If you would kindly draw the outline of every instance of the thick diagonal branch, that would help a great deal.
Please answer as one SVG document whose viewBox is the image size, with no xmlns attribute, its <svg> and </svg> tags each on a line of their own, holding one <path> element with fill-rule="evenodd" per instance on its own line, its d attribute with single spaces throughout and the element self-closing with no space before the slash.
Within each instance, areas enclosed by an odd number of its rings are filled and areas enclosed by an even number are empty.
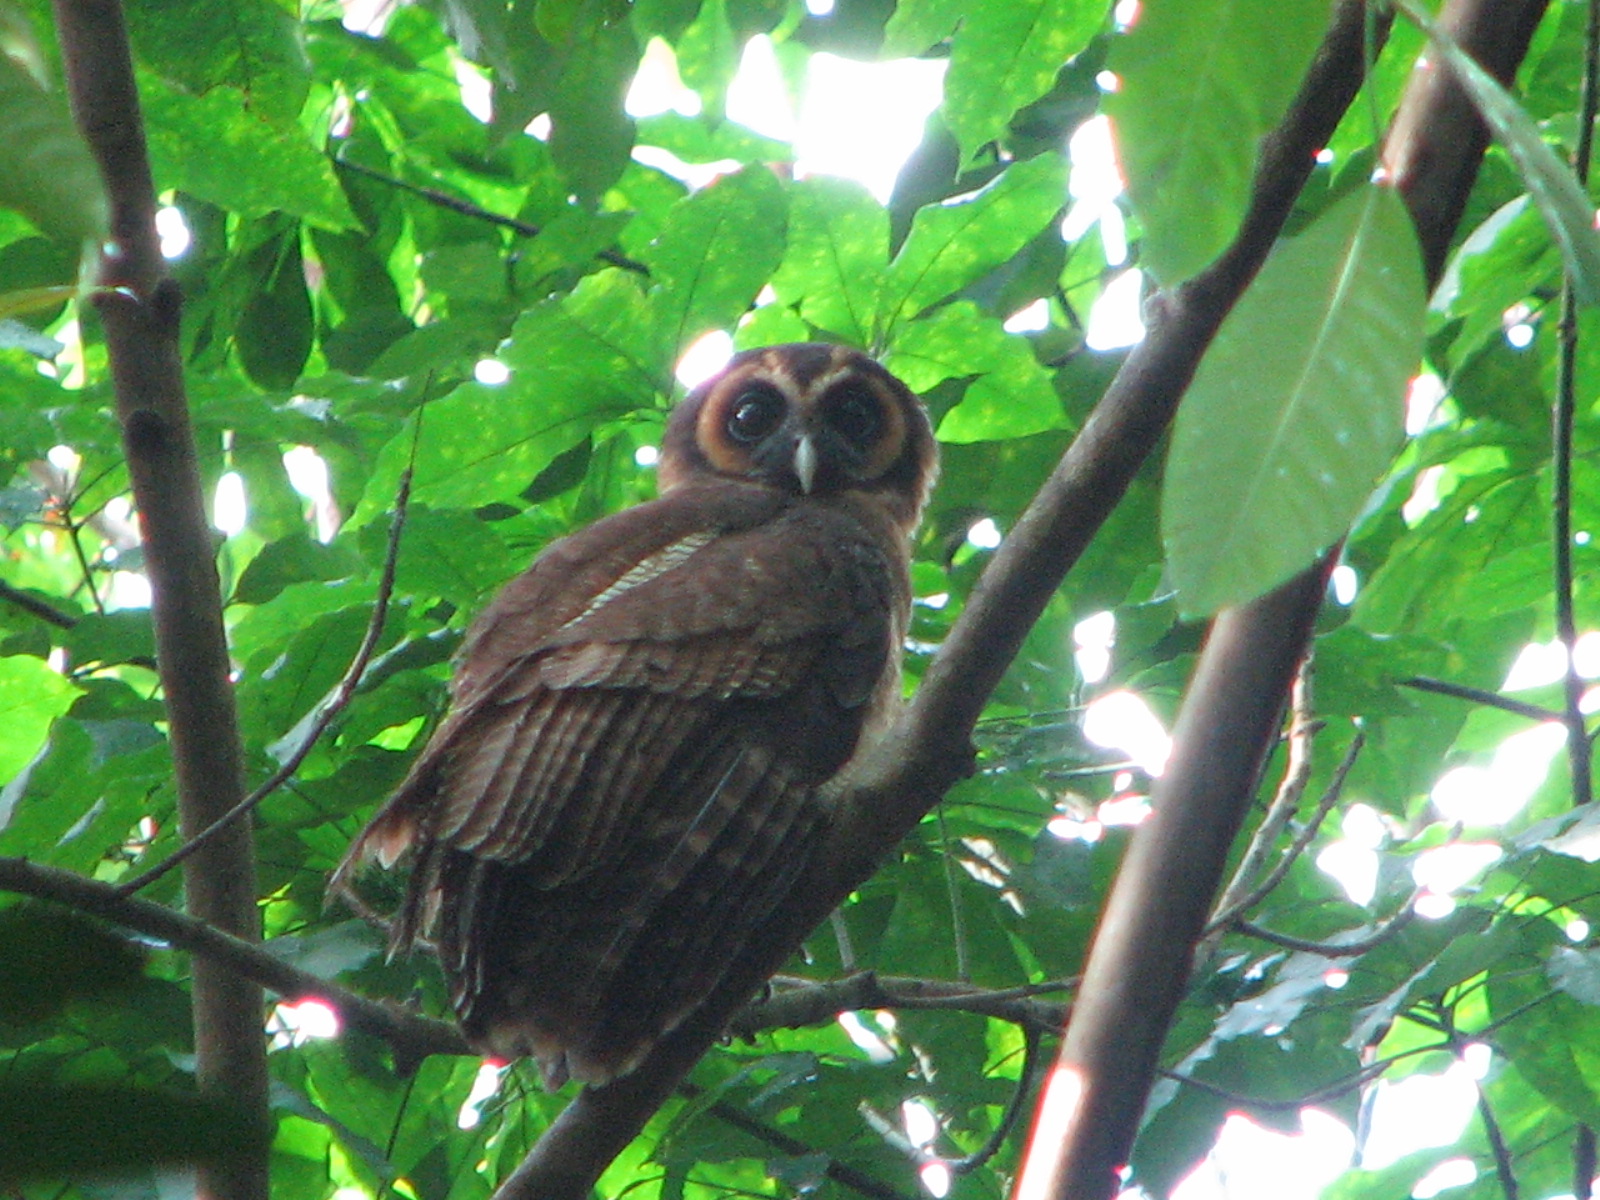
<svg viewBox="0 0 1600 1200">
<path fill-rule="evenodd" d="M 1151 800 L 1156 816 L 1139 831 L 1113 886 L 1054 1073 L 1039 1114 L 1017 1194 L 1041 1199 L 1101 1200 L 1117 1192 L 1175 1008 L 1187 983 L 1193 953 L 1227 855 L 1277 731 L 1282 704 L 1308 644 L 1332 554 L 1323 563 L 1249 605 L 1225 613 L 1215 622 L 1179 716 L 1170 763 Z M 1426 63 L 1419 66 L 1385 146 L 1385 161 L 1415 220 L 1429 282 L 1437 280 L 1487 142 L 1487 132 L 1454 80 Z M 1522 59 L 1545 2 L 1451 1 L 1439 22 L 1500 79 L 1509 79 Z"/>
<path fill-rule="evenodd" d="M 1360 86 L 1365 18 L 1359 4 L 1345 3 L 1290 113 L 1264 145 L 1252 205 L 1235 244 L 1203 275 L 1160 299 L 1151 315 L 1151 332 L 1130 357 L 1065 456 L 1002 544 L 930 668 L 909 711 L 853 776 L 818 870 L 789 906 L 770 921 L 727 990 L 660 1045 L 637 1071 L 609 1086 L 584 1092 L 559 1117 L 499 1193 L 501 1200 L 579 1200 L 722 1030 L 734 1009 L 833 908 L 852 892 L 970 765 L 970 735 L 985 703 L 1050 597 L 1115 506 L 1165 429 L 1205 347 L 1273 244 L 1320 150 Z"/>
</svg>

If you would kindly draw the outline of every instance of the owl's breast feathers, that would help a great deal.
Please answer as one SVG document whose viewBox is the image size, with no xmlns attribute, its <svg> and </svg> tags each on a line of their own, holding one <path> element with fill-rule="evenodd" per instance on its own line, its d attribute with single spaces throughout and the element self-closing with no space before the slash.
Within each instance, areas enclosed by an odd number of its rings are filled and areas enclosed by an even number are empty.
<svg viewBox="0 0 1600 1200">
<path fill-rule="evenodd" d="M 362 860 L 414 859 L 408 894 L 393 928 L 398 949 L 433 930 L 464 1032 L 482 1050 L 503 1057 L 535 1055 L 553 1087 L 569 1075 L 598 1084 L 624 1072 L 722 983 L 752 934 L 794 887 L 826 814 L 816 789 L 850 760 L 865 727 L 898 700 L 898 649 L 910 600 L 903 527 L 851 496 L 803 503 L 770 488 L 720 480 L 683 487 L 556 543 L 495 599 L 470 632 L 453 685 L 451 710 L 401 786 L 351 849 L 334 880 L 342 887 Z"/>
</svg>

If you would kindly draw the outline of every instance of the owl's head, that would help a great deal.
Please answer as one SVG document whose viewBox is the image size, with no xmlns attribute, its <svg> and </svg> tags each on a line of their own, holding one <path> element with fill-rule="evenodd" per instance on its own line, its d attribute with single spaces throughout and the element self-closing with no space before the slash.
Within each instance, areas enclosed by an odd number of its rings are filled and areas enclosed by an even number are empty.
<svg viewBox="0 0 1600 1200">
<path fill-rule="evenodd" d="M 663 492 L 710 475 L 754 481 L 799 495 L 824 497 L 848 491 L 868 492 L 890 503 L 896 519 L 908 529 L 916 525 L 936 473 L 937 449 L 925 409 L 906 386 L 869 357 L 848 347 L 798 342 L 752 350 L 736 355 L 722 372 L 691 392 L 671 415 L 663 442 L 658 478 Z"/>
</svg>

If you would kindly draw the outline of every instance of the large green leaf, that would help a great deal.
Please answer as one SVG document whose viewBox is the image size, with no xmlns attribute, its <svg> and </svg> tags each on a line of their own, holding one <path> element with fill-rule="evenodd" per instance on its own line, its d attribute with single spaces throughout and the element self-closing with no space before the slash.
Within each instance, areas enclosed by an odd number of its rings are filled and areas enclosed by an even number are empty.
<svg viewBox="0 0 1600 1200">
<path fill-rule="evenodd" d="M 1407 382 L 1418 361 L 1425 301 L 1419 254 L 1409 215 L 1393 190 L 1374 185 L 1352 194 L 1275 253 L 1226 321 L 1198 370 L 1175 422 L 1160 518 L 1169 574 L 1183 612 L 1199 616 L 1258 595 L 1306 565 L 1346 531 L 1400 443 Z"/>
<path fill-rule="evenodd" d="M 683 199 L 668 215 L 659 236 L 641 255 L 651 270 L 653 287 L 650 299 L 659 346 L 674 357 L 697 336 L 715 328 L 730 328 L 748 308 L 782 258 L 788 201 L 771 170 L 751 166 Z"/>
<path fill-rule="evenodd" d="M 945 82 L 944 115 L 961 148 L 962 162 L 969 165 L 984 145 L 1000 137 L 1015 112 L 1046 94 L 1063 64 L 1083 48 L 1109 15 L 1104 0 L 1018 0 L 1012 3 L 970 5 L 953 40 L 949 70 Z"/>
<path fill-rule="evenodd" d="M 319 152 L 295 120 L 280 120 L 252 108 L 244 91 L 222 85 L 196 97 L 174 89 L 148 74 L 140 82 L 152 166 L 159 188 L 179 188 L 246 216 L 263 216 L 278 210 L 334 231 L 358 227 L 328 158 Z"/>
<path fill-rule="evenodd" d="M 26 655 L 13 655 L 0 659 L 0 723 L 8 734 L 0 743 L 0 781 L 9 781 L 33 758 L 43 744 L 52 722 L 69 708 L 78 691 L 63 675 L 53 670 L 41 659 Z"/>
<path fill-rule="evenodd" d="M 42 89 L 33 77 L 10 55 L 0 51 L 0 122 L 8 132 L 6 149 L 0 152 L 0 205 L 21 212 L 41 230 L 65 241 L 99 240 L 106 227 L 108 212 L 104 189 L 98 169 L 71 122 L 64 103 Z"/>
<path fill-rule="evenodd" d="M 1047 372 L 1038 363 L 1026 338 L 1006 333 L 998 319 L 981 313 L 971 302 L 957 301 L 898 329 L 885 360 L 887 366 L 916 392 L 925 392 L 947 379 L 973 377 L 961 401 L 940 420 L 937 433 L 941 441 L 959 443 L 1022 437 L 1067 425 L 1065 413 Z"/>
<path fill-rule="evenodd" d="M 789 304 L 798 303 L 801 315 L 813 325 L 862 346 L 869 341 L 887 263 L 889 234 L 888 214 L 861 185 L 840 180 L 820 178 L 797 183 L 792 190 L 786 255 L 771 282 L 780 299 Z"/>
<path fill-rule="evenodd" d="M 1288 106 L 1328 22 L 1331 0 L 1143 0 L 1133 27 L 1113 44 L 1109 65 L 1120 81 L 1105 107 L 1113 121 L 1118 151 L 1131 202 L 1144 227 L 1139 260 L 1163 284 L 1173 284 L 1200 271 L 1232 240 L 1247 205 L 1259 141 Z"/>
<path fill-rule="evenodd" d="M 1011 166 L 975 195 L 948 203 L 924 206 L 916 213 L 910 232 L 891 265 L 884 287 L 877 327 L 880 334 L 891 333 L 896 323 L 909 319 L 1009 260 L 1061 211 L 1065 201 L 1065 160 L 1052 152 Z"/>
<path fill-rule="evenodd" d="M 127 7 L 128 28 L 141 62 L 190 93 L 202 93 L 222 84 L 237 87 L 247 96 L 251 107 L 287 122 L 298 118 L 310 85 L 309 68 L 298 23 L 284 7 L 269 0 L 232 0 L 223 6 L 206 0 L 134 0 Z"/>
<path fill-rule="evenodd" d="M 470 508 L 516 497 L 559 454 L 582 441 L 594 429 L 652 405 L 658 378 L 648 343 L 648 315 L 633 275 L 610 269 L 585 279 L 568 297 L 543 301 L 523 314 L 497 358 L 511 371 L 506 384 L 465 383 L 443 398 L 426 403 L 421 413 L 422 433 L 416 452 L 413 498 L 440 508 Z M 391 505 L 400 475 L 411 458 L 415 416 L 382 450 L 354 519 L 362 523 Z"/>
</svg>

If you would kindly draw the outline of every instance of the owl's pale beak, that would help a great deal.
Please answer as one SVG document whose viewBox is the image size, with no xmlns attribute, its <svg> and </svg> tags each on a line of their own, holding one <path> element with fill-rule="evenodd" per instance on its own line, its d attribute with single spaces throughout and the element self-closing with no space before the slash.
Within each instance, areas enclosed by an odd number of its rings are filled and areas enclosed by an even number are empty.
<svg viewBox="0 0 1600 1200">
<path fill-rule="evenodd" d="M 805 494 L 811 494 L 817 466 L 817 454 L 813 438 L 808 434 L 802 434 L 797 440 L 794 452 L 793 465 L 796 476 Z"/>
</svg>

